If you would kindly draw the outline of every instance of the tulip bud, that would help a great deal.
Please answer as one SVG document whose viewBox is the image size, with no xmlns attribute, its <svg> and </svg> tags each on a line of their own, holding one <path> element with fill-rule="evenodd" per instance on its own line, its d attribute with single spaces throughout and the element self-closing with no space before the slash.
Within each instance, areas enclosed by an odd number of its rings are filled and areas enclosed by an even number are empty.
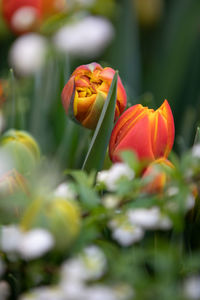
<svg viewBox="0 0 200 300">
<path fill-rule="evenodd" d="M 41 20 L 41 1 L 39 0 L 2 0 L 2 10 L 4 18 L 10 28 L 13 32 L 17 34 L 21 34 L 35 30 L 38 26 Z"/>
<path fill-rule="evenodd" d="M 39 159 L 40 155 L 40 151 L 37 143 L 32 136 L 24 131 L 16 130 L 12 129 L 8 131 L 2 136 L 2 137 L 0 141 L 0 145 L 4 151 L 5 151 L 9 154 L 13 161 L 13 166 L 17 171 L 23 175 L 29 175 L 30 173 L 33 169 Z"/>
<path fill-rule="evenodd" d="M 143 190 L 148 193 L 158 193 L 162 192 L 165 185 L 169 176 L 168 177 L 166 171 L 165 173 L 165 169 L 169 170 L 174 168 L 173 164 L 168 160 L 164 158 L 160 158 L 156 160 L 149 165 L 144 172 L 142 177 L 144 178 L 148 178 L 149 176 L 150 181 L 144 186 Z M 161 168 L 162 166 L 162 170 Z"/>
<path fill-rule="evenodd" d="M 127 150 L 134 151 L 137 155 L 140 160 L 152 161 L 159 158 L 163 157 L 167 158 L 172 148 L 174 140 L 174 122 L 172 113 L 169 105 L 166 99 L 163 104 L 155 111 L 139 104 L 135 105 L 131 107 L 125 112 L 124 112 L 115 125 L 111 135 L 109 147 L 109 154 L 112 161 L 115 162 L 120 161 L 120 152 L 123 150 Z"/>
<path fill-rule="evenodd" d="M 22 219 L 21 225 L 23 230 L 29 230 L 32 228 L 43 228 L 49 231 L 54 236 L 56 244 L 56 248 L 60 250 L 64 250 L 74 241 L 78 234 L 80 229 L 80 215 L 78 207 L 75 202 L 62 197 L 58 197 L 50 196 L 50 198 L 46 198 L 40 197 L 33 201 L 26 211 Z"/>
<path fill-rule="evenodd" d="M 105 101 L 107 97 L 109 90 L 115 71 L 111 68 L 107 67 L 103 69 L 99 64 L 95 63 L 80 66 L 73 72 L 71 77 L 65 86 L 62 92 L 62 102 L 66 113 L 70 113 L 75 119 L 85 127 L 93 130 L 96 126 L 103 107 Z M 120 77 L 118 77 L 117 95 L 117 99 L 115 113 L 115 120 L 124 111 L 126 104 L 127 99 L 125 90 L 122 84 Z"/>
</svg>

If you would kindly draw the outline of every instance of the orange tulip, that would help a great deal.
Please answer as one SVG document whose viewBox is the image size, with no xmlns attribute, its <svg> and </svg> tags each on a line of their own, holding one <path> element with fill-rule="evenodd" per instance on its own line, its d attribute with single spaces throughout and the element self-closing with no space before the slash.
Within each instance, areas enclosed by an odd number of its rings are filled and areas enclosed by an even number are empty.
<svg viewBox="0 0 200 300">
<path fill-rule="evenodd" d="M 69 80 L 65 86 L 62 92 L 62 102 L 66 113 L 72 112 L 72 116 L 80 123 L 85 127 L 93 130 L 96 126 L 109 90 L 115 71 L 111 68 L 107 67 L 103 69 L 98 63 L 92 63 L 87 65 L 83 65 L 76 68 Z M 118 75 L 117 98 L 115 113 L 115 119 L 121 115 L 125 108 L 127 99 L 125 90 L 122 84 L 120 77 Z"/>
<path fill-rule="evenodd" d="M 109 149 L 109 154 L 112 161 L 115 162 L 120 161 L 120 157 L 119 155 L 122 150 L 129 150 L 134 151 L 140 160 L 152 161 L 161 157 L 167 158 L 172 148 L 174 140 L 174 122 L 172 113 L 169 105 L 166 99 L 161 107 L 155 111 L 139 104 L 135 105 L 131 107 L 125 112 L 122 115 L 117 122 L 112 132 L 110 140 Z"/>
<path fill-rule="evenodd" d="M 150 180 L 145 186 L 143 190 L 148 193 L 157 193 L 162 192 L 165 185 L 168 179 L 167 172 L 166 174 L 165 169 L 167 169 L 169 170 L 174 168 L 174 166 L 170 161 L 165 158 L 162 157 L 154 161 L 148 166 L 144 172 L 142 177 L 144 178 L 148 177 L 151 179 Z M 161 170 L 160 171 L 159 166 L 163 167 L 163 170 Z"/>
</svg>

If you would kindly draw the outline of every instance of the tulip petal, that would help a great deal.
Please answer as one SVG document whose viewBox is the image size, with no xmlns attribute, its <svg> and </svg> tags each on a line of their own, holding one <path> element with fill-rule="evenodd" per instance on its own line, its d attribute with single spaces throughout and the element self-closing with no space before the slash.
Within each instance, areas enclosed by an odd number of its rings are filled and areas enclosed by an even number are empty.
<svg viewBox="0 0 200 300">
<path fill-rule="evenodd" d="M 135 123 L 134 127 L 131 127 L 131 128 L 121 140 L 115 148 L 110 147 L 110 153 L 109 153 L 112 161 L 115 162 L 120 161 L 120 152 L 123 150 L 130 150 L 135 152 L 139 159 L 145 159 L 152 160 L 154 159 L 154 155 L 152 151 L 151 142 L 151 133 L 150 129 L 151 125 L 149 120 L 148 115 L 144 115 L 137 123 Z M 112 135 L 111 138 L 112 140 Z"/>
<path fill-rule="evenodd" d="M 99 92 L 94 103 L 94 104 L 89 112 L 88 116 L 83 120 L 82 125 L 86 127 L 87 128 L 91 129 L 95 127 L 96 127 L 98 121 L 104 104 L 106 99 L 106 95 L 104 93 L 100 92 Z"/>
<path fill-rule="evenodd" d="M 121 79 L 118 74 L 118 81 L 117 98 L 119 105 L 120 103 L 119 109 L 121 114 L 123 112 L 126 106 L 127 100 L 126 92 L 123 86 Z M 105 80 L 110 84 L 112 80 L 115 73 L 115 72 L 112 68 L 108 67 L 102 70 L 100 74 L 100 79 L 101 77 L 104 82 Z"/>
<path fill-rule="evenodd" d="M 151 122 L 152 142 L 152 147 L 155 158 L 159 158 L 160 157 L 165 156 L 165 152 L 167 147 L 168 147 L 168 132 L 167 121 L 159 111 L 157 111 L 153 113 L 154 117 L 152 119 L 151 117 Z"/>
<path fill-rule="evenodd" d="M 66 114 L 68 113 L 70 105 L 71 105 L 71 101 L 72 103 L 74 98 L 75 92 L 75 76 L 72 76 L 64 87 L 61 95 L 62 101 L 62 103 L 64 107 Z"/>
<path fill-rule="evenodd" d="M 165 150 L 164 156 L 167 157 L 169 154 L 173 146 L 175 133 L 174 121 L 172 112 L 169 104 L 167 100 L 166 99 L 158 110 L 162 112 L 162 114 L 165 118 L 167 122 L 168 132 L 168 139 L 167 146 Z"/>
</svg>

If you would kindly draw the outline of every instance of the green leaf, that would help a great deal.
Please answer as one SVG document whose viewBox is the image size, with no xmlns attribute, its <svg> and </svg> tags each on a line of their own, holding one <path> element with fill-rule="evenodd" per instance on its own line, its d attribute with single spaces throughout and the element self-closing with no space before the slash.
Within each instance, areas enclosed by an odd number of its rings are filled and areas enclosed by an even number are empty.
<svg viewBox="0 0 200 300">
<path fill-rule="evenodd" d="M 106 152 L 114 122 L 115 107 L 116 103 L 117 90 L 117 86 L 118 72 L 116 71 L 112 81 L 108 95 L 104 105 L 98 122 L 87 154 L 83 165 L 82 169 L 88 172 L 92 170 L 97 170 L 98 172 L 102 168 Z"/>
<path fill-rule="evenodd" d="M 198 125 L 196 132 L 194 143 L 194 145 L 195 145 L 200 143 L 200 128 Z"/>
</svg>

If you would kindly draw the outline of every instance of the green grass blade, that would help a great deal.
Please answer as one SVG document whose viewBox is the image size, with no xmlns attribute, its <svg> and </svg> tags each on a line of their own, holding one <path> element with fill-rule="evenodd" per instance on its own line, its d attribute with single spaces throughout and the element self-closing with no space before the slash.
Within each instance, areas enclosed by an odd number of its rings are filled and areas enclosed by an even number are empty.
<svg viewBox="0 0 200 300">
<path fill-rule="evenodd" d="M 117 90 L 117 86 L 118 72 L 116 71 L 112 81 L 108 95 L 104 105 L 96 128 L 93 137 L 87 154 L 83 165 L 82 169 L 89 172 L 93 170 L 97 170 L 97 171 L 101 169 L 103 164 L 106 151 L 109 141 L 114 122 L 115 107 L 116 103 Z"/>
</svg>

